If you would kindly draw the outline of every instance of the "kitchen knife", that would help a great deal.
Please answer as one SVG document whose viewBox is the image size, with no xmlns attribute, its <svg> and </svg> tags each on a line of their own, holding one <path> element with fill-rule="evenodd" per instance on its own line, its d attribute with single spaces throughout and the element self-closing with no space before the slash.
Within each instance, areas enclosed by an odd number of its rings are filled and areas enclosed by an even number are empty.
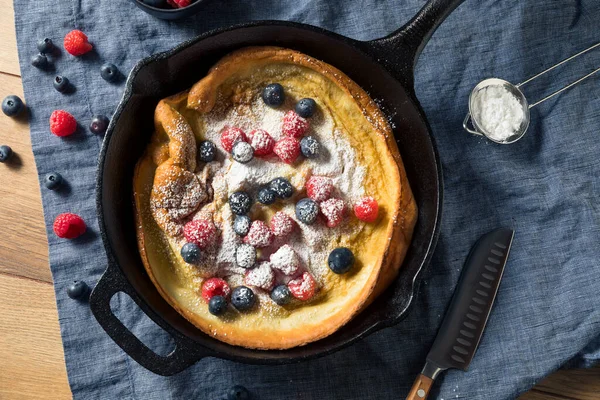
<svg viewBox="0 0 600 400">
<path fill-rule="evenodd" d="M 462 369 L 466 371 L 477 349 L 496 296 L 510 250 L 514 234 L 512 229 L 500 228 L 486 234 L 481 237 L 473 247 L 466 261 L 452 299 L 432 347 L 426 359 L 425 367 L 415 381 L 406 400 L 421 400 L 427 398 L 428 394 L 433 382 L 440 373 L 450 368 Z"/>
</svg>

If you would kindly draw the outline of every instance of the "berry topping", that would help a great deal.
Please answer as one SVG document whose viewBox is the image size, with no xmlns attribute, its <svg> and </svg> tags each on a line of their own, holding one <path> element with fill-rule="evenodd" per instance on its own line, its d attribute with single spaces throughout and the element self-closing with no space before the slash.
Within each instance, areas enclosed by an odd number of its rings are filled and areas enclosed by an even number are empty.
<svg viewBox="0 0 600 400">
<path fill-rule="evenodd" d="M 215 295 L 209 300 L 208 307 L 210 313 L 217 316 L 225 313 L 227 309 L 227 301 L 225 297 L 219 295 Z"/>
<path fill-rule="evenodd" d="M 10 117 L 16 116 L 22 112 L 24 108 L 24 104 L 22 100 L 18 96 L 14 95 L 10 95 L 5 97 L 2 103 L 2 110 L 4 114 Z"/>
<path fill-rule="evenodd" d="M 87 294 L 88 294 L 89 290 L 89 288 L 87 284 L 83 281 L 74 281 L 67 289 L 67 295 L 72 299 L 84 299 Z"/>
<path fill-rule="evenodd" d="M 265 87 L 262 93 L 262 98 L 265 103 L 269 106 L 274 107 L 278 107 L 282 105 L 285 99 L 284 88 L 279 83 L 270 84 Z"/>
<path fill-rule="evenodd" d="M 56 110 L 51 114 L 49 122 L 50 124 L 50 129 L 53 134 L 61 137 L 68 136 L 72 134 L 76 131 L 77 127 L 77 122 L 75 118 L 69 113 L 65 111 L 61 110 Z"/>
<path fill-rule="evenodd" d="M 231 290 L 228 284 L 222 278 L 214 278 L 206 279 L 202 285 L 201 292 L 202 297 L 208 302 L 215 296 L 222 296 L 226 298 L 230 295 Z"/>
<path fill-rule="evenodd" d="M 233 229 L 236 234 L 240 236 L 245 236 L 247 235 L 250 228 L 252 222 L 250 218 L 251 217 L 249 217 L 245 215 L 239 215 L 235 217 L 233 224 Z"/>
<path fill-rule="evenodd" d="M 289 288 L 285 285 L 277 285 L 273 290 L 270 295 L 271 299 L 277 304 L 281 306 L 288 304 L 291 300 L 292 294 Z"/>
<path fill-rule="evenodd" d="M 44 69 L 48 67 L 48 60 L 45 54 L 35 54 L 31 59 L 31 65 L 39 69 Z"/>
<path fill-rule="evenodd" d="M 249 391 L 244 387 L 240 385 L 236 385 L 229 389 L 227 396 L 227 400 L 250 400 L 251 397 Z"/>
<path fill-rule="evenodd" d="M 118 68 L 113 64 L 111 63 L 106 63 L 101 66 L 100 71 L 101 78 L 108 82 L 116 82 L 119 78 L 120 76 Z"/>
<path fill-rule="evenodd" d="M 187 223 L 184 227 L 184 236 L 187 242 L 194 243 L 201 249 L 204 249 L 213 244 L 217 236 L 217 229 L 212 221 L 203 219 L 196 220 L 193 220 Z"/>
<path fill-rule="evenodd" d="M 331 228 L 338 226 L 342 222 L 345 212 L 345 205 L 343 201 L 339 199 L 332 198 L 320 203 L 320 208 L 322 213 L 325 217 L 327 221 L 327 226 Z"/>
<path fill-rule="evenodd" d="M 313 200 L 308 198 L 300 199 L 296 205 L 295 210 L 296 216 L 300 221 L 306 224 L 311 224 L 315 222 L 317 218 L 319 209 L 318 204 Z"/>
<path fill-rule="evenodd" d="M 243 130 L 233 127 L 225 127 L 221 133 L 221 145 L 229 154 L 232 150 L 233 146 L 236 142 L 241 141 L 246 142 L 247 138 Z"/>
<path fill-rule="evenodd" d="M 297 102 L 295 108 L 295 112 L 301 117 L 305 118 L 309 118 L 313 115 L 316 108 L 316 101 L 311 98 L 303 98 Z"/>
<path fill-rule="evenodd" d="M 79 56 L 84 54 L 92 50 L 92 45 L 88 42 L 88 38 L 82 31 L 78 30 L 73 30 L 66 35 L 64 39 L 64 47 L 67 52 L 74 56 Z"/>
<path fill-rule="evenodd" d="M 0 162 L 3 163 L 9 160 L 13 153 L 13 152 L 10 146 L 5 145 L 1 145 L 0 148 Z"/>
<path fill-rule="evenodd" d="M 46 188 L 50 190 L 54 190 L 58 189 L 61 185 L 63 181 L 62 175 L 56 172 L 52 172 L 47 174 L 44 179 L 44 184 Z"/>
<path fill-rule="evenodd" d="M 311 176 L 308 180 L 306 184 L 306 189 L 308 197 L 318 202 L 326 200 L 330 197 L 333 190 L 333 183 L 331 179 L 327 177 L 319 176 Z"/>
<path fill-rule="evenodd" d="M 59 75 L 55 77 L 53 81 L 53 85 L 56 90 L 61 93 L 66 93 L 69 89 L 70 87 L 68 78 Z"/>
<path fill-rule="evenodd" d="M 277 211 L 273 216 L 270 222 L 270 226 L 271 230 L 276 237 L 285 237 L 291 234 L 295 226 L 295 222 L 289 215 L 282 211 Z"/>
<path fill-rule="evenodd" d="M 235 161 L 245 164 L 252 160 L 254 155 L 254 150 L 252 146 L 247 143 L 242 141 L 238 141 L 233 145 L 232 150 L 232 156 Z"/>
<path fill-rule="evenodd" d="M 264 156 L 268 155 L 272 153 L 275 142 L 275 140 L 271 137 L 267 131 L 261 129 L 257 129 L 250 132 L 248 136 L 249 141 L 250 145 L 254 148 L 254 155 L 259 156 Z"/>
<path fill-rule="evenodd" d="M 269 291 L 273 288 L 275 281 L 275 275 L 269 262 L 262 262 L 255 268 L 247 271 L 243 282 L 247 285 L 252 286 L 263 289 Z"/>
<path fill-rule="evenodd" d="M 72 239 L 76 238 L 82 235 L 86 230 L 86 225 L 82 218 L 75 214 L 71 213 L 64 213 L 57 216 L 55 220 L 53 225 L 53 229 L 56 235 L 61 238 Z"/>
<path fill-rule="evenodd" d="M 231 296 L 231 302 L 234 307 L 239 310 L 242 311 L 248 310 L 253 307 L 256 300 L 254 292 L 249 288 L 245 286 L 239 286 L 234 288 Z"/>
<path fill-rule="evenodd" d="M 252 201 L 248 193 L 241 191 L 237 191 L 239 192 L 235 192 L 229 196 L 229 205 L 231 210 L 233 214 L 239 215 L 243 215 L 247 214 L 250 210 L 252 203 Z"/>
<path fill-rule="evenodd" d="M 191 0 L 167 0 L 167 1 L 172 7 L 177 8 L 183 8 L 188 6 L 191 4 Z"/>
<path fill-rule="evenodd" d="M 354 256 L 351 250 L 345 247 L 341 247 L 333 250 L 330 254 L 328 258 L 328 263 L 329 267 L 334 273 L 339 274 L 344 274 L 350 270 L 354 263 Z"/>
<path fill-rule="evenodd" d="M 201 141 L 198 148 L 199 159 L 204 162 L 211 162 L 215 160 L 216 156 L 216 146 L 213 142 L 209 141 Z"/>
<path fill-rule="evenodd" d="M 199 246 L 195 243 L 190 242 L 183 245 L 180 252 L 181 256 L 186 263 L 190 264 L 194 264 L 198 263 L 201 259 L 201 251 Z"/>
<path fill-rule="evenodd" d="M 106 116 L 102 115 L 95 115 L 92 119 L 89 126 L 89 129 L 92 133 L 97 134 L 104 134 L 106 131 L 109 124 L 109 120 Z"/>
<path fill-rule="evenodd" d="M 257 200 L 261 203 L 267 205 L 273 204 L 276 200 L 277 199 L 277 195 L 274 191 L 267 187 L 265 187 L 260 189 L 257 195 Z"/>
<path fill-rule="evenodd" d="M 300 138 L 305 133 L 309 126 L 309 122 L 304 118 L 300 116 L 294 111 L 290 110 L 285 115 L 283 119 L 282 131 L 284 135 L 289 136 L 296 138 Z"/>
<path fill-rule="evenodd" d="M 250 269 L 254 267 L 256 261 L 257 255 L 256 249 L 252 245 L 246 244 L 240 244 L 237 248 L 235 253 L 235 257 L 237 266 L 242 267 L 240 268 Z"/>
<path fill-rule="evenodd" d="M 288 286 L 292 295 L 296 298 L 302 301 L 308 300 L 314 296 L 316 289 L 316 283 L 314 279 L 308 272 L 304 272 L 301 276 L 293 280 L 289 281 Z"/>
<path fill-rule="evenodd" d="M 300 149 L 303 156 L 310 159 L 319 157 L 320 151 L 320 145 L 318 141 L 312 136 L 306 136 L 301 139 L 300 144 Z"/>
<path fill-rule="evenodd" d="M 274 268 L 279 270 L 286 275 L 292 275 L 296 273 L 298 269 L 300 264 L 300 260 L 298 256 L 291 246 L 286 244 L 278 249 L 277 251 L 270 256 L 270 261 L 273 267 Z"/>
<path fill-rule="evenodd" d="M 257 220 L 252 222 L 250 229 L 248 233 L 244 238 L 244 242 L 258 248 L 266 247 L 270 245 L 273 241 L 273 234 L 267 225 L 263 221 Z"/>
<path fill-rule="evenodd" d="M 296 139 L 292 137 L 286 137 L 276 142 L 274 146 L 273 151 L 284 163 L 291 164 L 296 160 L 300 153 L 300 142 Z"/>
<path fill-rule="evenodd" d="M 38 42 L 37 47 L 40 52 L 41 53 L 45 53 L 45 54 L 49 53 L 53 51 L 54 47 L 52 40 L 49 38 L 44 38 Z"/>
<path fill-rule="evenodd" d="M 379 207 L 377 202 L 372 196 L 368 196 L 360 199 L 355 203 L 354 208 L 354 213 L 358 219 L 367 222 L 373 222 L 377 219 Z"/>
<path fill-rule="evenodd" d="M 276 193 L 279 198 L 284 199 L 290 198 L 293 195 L 294 189 L 290 182 L 286 178 L 279 177 L 272 180 L 269 184 L 270 189 Z"/>
</svg>

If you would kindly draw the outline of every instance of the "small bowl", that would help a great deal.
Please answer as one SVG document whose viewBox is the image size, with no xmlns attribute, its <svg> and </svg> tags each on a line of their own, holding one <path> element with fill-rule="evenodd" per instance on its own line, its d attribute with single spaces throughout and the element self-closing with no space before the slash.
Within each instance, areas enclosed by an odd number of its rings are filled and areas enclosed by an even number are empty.
<svg viewBox="0 0 600 400">
<path fill-rule="evenodd" d="M 167 8 L 160 8 L 151 6 L 145 3 L 140 0 L 132 0 L 136 6 L 149 14 L 157 18 L 167 20 L 175 20 L 187 18 L 199 12 L 201 5 L 205 0 L 197 0 L 193 3 L 186 7 L 182 8 L 173 9 Z"/>
<path fill-rule="evenodd" d="M 490 78 L 482 81 L 473 89 L 469 97 L 469 113 L 474 129 L 475 127 L 476 133 L 464 127 L 471 133 L 483 135 L 488 139 L 499 144 L 511 144 L 519 140 L 525 135 L 530 123 L 530 114 L 528 102 L 525 96 L 518 86 L 504 80 L 495 78 Z M 513 95 L 516 97 L 522 107 L 524 116 L 519 127 L 519 130 L 513 135 L 502 141 L 493 139 L 482 127 L 480 121 L 477 121 L 477 113 L 474 113 L 476 107 L 475 103 L 478 93 L 490 86 L 502 86 Z"/>
</svg>

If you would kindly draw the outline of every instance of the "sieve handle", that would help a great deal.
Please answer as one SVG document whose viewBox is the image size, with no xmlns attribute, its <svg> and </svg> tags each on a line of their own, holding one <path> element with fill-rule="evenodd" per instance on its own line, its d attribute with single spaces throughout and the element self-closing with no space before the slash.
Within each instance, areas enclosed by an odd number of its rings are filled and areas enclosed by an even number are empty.
<svg viewBox="0 0 600 400">
<path fill-rule="evenodd" d="M 472 129 L 469 127 L 469 123 L 470 121 L 472 126 L 470 111 L 466 116 L 463 122 L 463 128 L 468 132 L 474 135 L 483 136 L 485 136 L 483 134 L 474 129 Z"/>
</svg>

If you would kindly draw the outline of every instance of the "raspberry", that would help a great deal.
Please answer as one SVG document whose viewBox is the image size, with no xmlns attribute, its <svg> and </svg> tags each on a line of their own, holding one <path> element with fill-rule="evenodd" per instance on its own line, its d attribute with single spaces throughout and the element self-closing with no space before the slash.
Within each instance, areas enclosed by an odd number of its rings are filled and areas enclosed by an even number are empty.
<svg viewBox="0 0 600 400">
<path fill-rule="evenodd" d="M 64 213 L 57 216 L 55 220 L 53 225 L 53 229 L 56 235 L 61 238 L 72 239 L 76 238 L 83 234 L 86 230 L 86 225 L 82 218 L 76 214 L 70 213 Z"/>
<path fill-rule="evenodd" d="M 76 131 L 77 127 L 77 122 L 75 118 L 69 113 L 63 110 L 56 110 L 51 114 L 49 122 L 50 124 L 50 129 L 53 134 L 61 137 L 68 136 L 72 134 Z"/>
<path fill-rule="evenodd" d="M 298 269 L 300 264 L 300 260 L 298 256 L 291 246 L 285 245 L 278 249 L 275 253 L 271 254 L 270 261 L 273 267 L 274 268 L 279 270 L 286 275 L 292 275 L 296 273 Z"/>
<path fill-rule="evenodd" d="M 293 280 L 288 283 L 288 287 L 293 296 L 298 299 L 302 301 L 308 300 L 314 296 L 316 289 L 316 283 L 314 279 L 308 272 L 304 272 L 301 276 Z"/>
<path fill-rule="evenodd" d="M 266 130 L 258 129 L 250 132 L 248 136 L 249 142 L 254 149 L 254 154 L 257 156 L 263 156 L 268 155 L 272 153 L 275 142 L 273 138 L 269 134 Z"/>
<path fill-rule="evenodd" d="M 170 5 L 174 8 L 183 8 L 188 6 L 191 4 L 191 0 L 167 0 L 168 4 Z"/>
<path fill-rule="evenodd" d="M 344 216 L 345 208 L 344 202 L 339 199 L 332 198 L 325 201 L 320 204 L 320 208 L 321 212 L 325 217 L 327 221 L 327 226 L 331 228 L 336 226 L 340 224 Z"/>
<path fill-rule="evenodd" d="M 277 211 L 273 216 L 270 222 L 270 226 L 271 230 L 275 236 L 280 237 L 284 237 L 289 235 L 293 231 L 295 226 L 295 222 L 289 215 L 282 211 Z"/>
<path fill-rule="evenodd" d="M 306 189 L 308 197 L 316 201 L 320 202 L 326 200 L 330 197 L 333 190 L 333 183 L 331 179 L 327 177 L 317 176 L 311 176 L 308 180 L 306 184 Z"/>
<path fill-rule="evenodd" d="M 291 110 L 284 115 L 283 122 L 282 131 L 285 136 L 290 136 L 295 138 L 299 138 L 305 133 L 309 126 L 309 122 L 304 118 L 300 117 L 297 113 Z"/>
<path fill-rule="evenodd" d="M 282 161 L 288 164 L 292 164 L 297 158 L 300 153 L 300 142 L 296 139 L 292 137 L 286 137 L 275 143 L 273 151 Z"/>
<path fill-rule="evenodd" d="M 275 281 L 275 275 L 271 267 L 271 263 L 267 262 L 262 262 L 255 268 L 247 271 L 244 278 L 244 283 L 247 285 L 257 287 L 269 291 L 273 288 Z"/>
<path fill-rule="evenodd" d="M 252 222 L 250 229 L 247 235 L 243 239 L 244 243 L 246 243 L 258 248 L 265 247 L 269 246 L 273 241 L 273 234 L 267 225 L 263 221 L 257 220 Z"/>
<path fill-rule="evenodd" d="M 216 228 L 212 221 L 201 219 L 193 220 L 187 223 L 184 227 L 184 236 L 187 241 L 198 245 L 201 249 L 205 249 L 215 241 L 217 234 Z"/>
<path fill-rule="evenodd" d="M 247 137 L 243 130 L 233 127 L 226 127 L 221 133 L 221 145 L 229 154 L 232 150 L 233 146 L 236 142 L 241 141 L 247 142 Z"/>
<path fill-rule="evenodd" d="M 66 35 L 64 39 L 64 47 L 67 52 L 74 56 L 79 56 L 84 54 L 92 50 L 92 45 L 88 42 L 88 38 L 82 31 L 78 30 L 73 30 Z"/>
<path fill-rule="evenodd" d="M 211 278 L 204 281 L 202 285 L 201 292 L 203 298 L 208 302 L 209 302 L 212 297 L 218 295 L 226 298 L 230 295 L 231 290 L 228 284 L 223 279 L 217 278 Z"/>
<path fill-rule="evenodd" d="M 358 219 L 367 222 L 373 222 L 377 219 L 379 207 L 377 202 L 372 196 L 368 196 L 360 199 L 355 203 L 354 208 L 354 213 Z"/>
</svg>

